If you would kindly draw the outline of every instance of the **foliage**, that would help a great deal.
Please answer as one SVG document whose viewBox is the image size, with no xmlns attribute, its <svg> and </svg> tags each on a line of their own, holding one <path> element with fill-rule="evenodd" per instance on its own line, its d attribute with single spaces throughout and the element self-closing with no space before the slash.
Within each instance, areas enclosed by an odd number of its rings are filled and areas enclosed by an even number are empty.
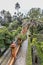
<svg viewBox="0 0 43 65">
<path fill-rule="evenodd" d="M 13 23 L 9 25 L 8 29 L 11 30 L 15 30 L 20 26 L 19 21 L 16 20 L 12 22 Z"/>
<path fill-rule="evenodd" d="M 42 23 L 38 24 L 37 29 L 37 30 L 39 33 L 42 29 L 43 31 L 43 23 L 41 24 Z"/>
<path fill-rule="evenodd" d="M 30 8 L 29 15 L 31 18 L 39 18 L 41 13 L 41 9 L 39 8 L 32 8 L 31 10 Z"/>
<path fill-rule="evenodd" d="M 9 11 L 3 10 L 0 12 L 1 16 L 1 23 L 0 21 L 1 25 L 8 27 L 10 22 L 12 21 L 11 15 Z"/>
<path fill-rule="evenodd" d="M 19 34 L 22 29 L 21 26 L 20 28 L 19 26 L 17 30 L 18 32 Z"/>
<path fill-rule="evenodd" d="M 31 46 L 29 41 L 28 44 L 29 42 L 28 46 L 26 58 L 26 65 L 32 65 L 32 61 L 31 50 Z"/>
<path fill-rule="evenodd" d="M 40 33 L 41 30 L 43 30 L 43 23 L 42 22 L 36 22 L 36 21 L 35 22 L 33 21 L 33 23 L 31 22 L 31 24 L 30 24 L 30 32 L 31 32 L 31 34 L 37 34 Z M 37 23 L 35 24 L 35 23 Z M 34 23 L 34 24 L 33 24 Z"/>
<path fill-rule="evenodd" d="M 37 40 L 37 38 L 33 38 L 33 40 L 31 44 L 31 46 L 36 46 L 37 52 L 39 57 L 40 63 L 40 65 L 43 65 L 43 42 Z"/>
<path fill-rule="evenodd" d="M 30 31 L 33 36 L 33 34 L 34 30 L 33 32 L 34 27 L 32 26 L 31 25 L 30 30 Z"/>
<path fill-rule="evenodd" d="M 40 65 L 43 65 L 43 42 L 40 42 L 40 44 L 37 43 L 36 47 L 37 47 L 38 54 L 40 62 Z"/>
<path fill-rule="evenodd" d="M 2 39 L 0 39 L 0 48 L 1 48 L 5 47 L 4 42 L 4 40 Z"/>
<path fill-rule="evenodd" d="M 32 19 L 38 21 L 42 21 L 43 23 L 43 10 L 40 8 L 31 8 L 29 12 L 26 14 L 30 17 L 27 17 L 31 20 Z"/>
<path fill-rule="evenodd" d="M 9 23 L 7 22 L 1 25 L 8 27 L 9 25 Z"/>
<path fill-rule="evenodd" d="M 0 27 L 0 47 L 4 47 L 3 46 L 7 47 L 6 43 L 7 44 L 10 44 L 12 39 L 12 35 L 11 34 L 6 27 L 2 27 L 1 29 Z M 9 39 L 9 43 L 8 41 Z"/>
<path fill-rule="evenodd" d="M 18 27 L 17 30 L 13 30 L 11 33 L 13 37 L 14 40 L 15 36 L 17 36 L 20 32 L 22 28 L 20 27 Z"/>
<path fill-rule="evenodd" d="M 40 47 L 43 53 L 43 42 L 40 43 L 41 46 Z"/>
<path fill-rule="evenodd" d="M 26 34 L 22 35 L 24 34 L 19 34 L 19 36 L 22 40 L 22 41 L 26 40 L 27 37 Z"/>
<path fill-rule="evenodd" d="M 37 44 L 37 38 L 33 38 L 31 46 L 35 46 L 33 45 Z"/>
</svg>

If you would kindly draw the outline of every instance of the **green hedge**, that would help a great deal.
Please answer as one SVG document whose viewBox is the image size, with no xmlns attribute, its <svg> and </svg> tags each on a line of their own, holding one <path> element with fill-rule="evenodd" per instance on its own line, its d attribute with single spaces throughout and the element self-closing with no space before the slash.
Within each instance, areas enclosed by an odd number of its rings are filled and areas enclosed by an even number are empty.
<svg viewBox="0 0 43 65">
<path fill-rule="evenodd" d="M 36 39 L 38 38 L 33 38 L 33 40 L 31 46 L 36 46 L 37 52 L 39 57 L 40 63 L 40 65 L 43 65 L 43 42 L 42 42 L 38 40 Z"/>
<path fill-rule="evenodd" d="M 26 65 L 32 65 L 32 61 L 31 50 L 31 46 L 29 41 L 28 46 L 26 58 Z"/>
<path fill-rule="evenodd" d="M 22 40 L 22 41 L 26 40 L 27 37 L 26 34 L 22 35 L 24 34 L 19 34 L 19 36 Z"/>
</svg>

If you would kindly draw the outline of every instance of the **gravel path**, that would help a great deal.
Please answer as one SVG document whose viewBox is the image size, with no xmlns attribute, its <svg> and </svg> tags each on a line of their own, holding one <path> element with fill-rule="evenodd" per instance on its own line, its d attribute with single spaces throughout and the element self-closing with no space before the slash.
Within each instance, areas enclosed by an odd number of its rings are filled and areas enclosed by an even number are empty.
<svg viewBox="0 0 43 65">
<path fill-rule="evenodd" d="M 28 44 L 28 40 L 25 40 L 22 45 L 22 46 L 19 51 L 18 55 L 14 64 L 15 65 L 26 65 L 26 61 L 25 63 L 26 59 L 26 53 Z"/>
</svg>

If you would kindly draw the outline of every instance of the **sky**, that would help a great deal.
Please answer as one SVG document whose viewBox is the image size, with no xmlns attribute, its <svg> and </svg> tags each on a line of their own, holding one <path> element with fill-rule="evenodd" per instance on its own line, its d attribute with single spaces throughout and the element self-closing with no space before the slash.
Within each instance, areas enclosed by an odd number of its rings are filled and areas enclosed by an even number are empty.
<svg viewBox="0 0 43 65">
<path fill-rule="evenodd" d="M 21 12 L 26 14 L 26 12 L 27 12 L 32 8 L 36 7 L 36 8 L 40 7 L 39 8 L 43 9 L 43 0 L 0 0 L 0 11 L 4 9 L 4 10 L 11 11 L 9 12 L 13 15 L 16 10 L 15 9 L 15 4 L 18 2 L 19 3 L 21 8 L 20 9 Z"/>
</svg>

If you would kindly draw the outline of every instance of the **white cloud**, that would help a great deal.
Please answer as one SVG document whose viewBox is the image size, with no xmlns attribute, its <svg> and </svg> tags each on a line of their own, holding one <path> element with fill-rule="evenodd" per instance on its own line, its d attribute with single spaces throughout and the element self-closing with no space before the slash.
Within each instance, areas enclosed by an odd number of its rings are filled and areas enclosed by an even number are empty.
<svg viewBox="0 0 43 65">
<path fill-rule="evenodd" d="M 43 9 L 43 0 L 0 0 L 0 10 L 4 9 L 7 10 L 8 10 L 13 14 L 15 10 L 15 3 L 18 2 L 19 2 L 19 3 L 21 7 L 20 11 L 25 12 L 25 13 L 30 9 L 33 7 L 41 7 L 39 8 Z"/>
</svg>

